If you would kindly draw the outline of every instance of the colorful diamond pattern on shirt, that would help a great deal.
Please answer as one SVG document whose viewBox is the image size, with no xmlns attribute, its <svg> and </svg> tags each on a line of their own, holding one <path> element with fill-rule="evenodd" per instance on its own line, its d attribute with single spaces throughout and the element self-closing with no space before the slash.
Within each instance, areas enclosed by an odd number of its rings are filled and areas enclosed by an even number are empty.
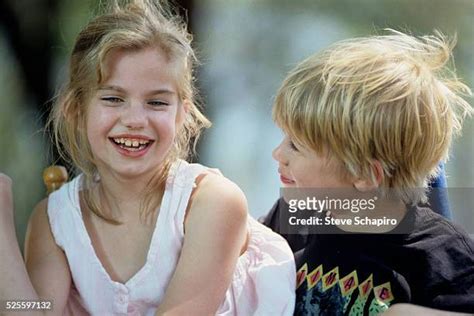
<svg viewBox="0 0 474 316">
<path fill-rule="evenodd" d="M 341 289 L 342 296 L 346 296 L 354 291 L 358 286 L 358 279 L 356 271 L 354 269 L 354 271 L 344 277 L 339 281 L 339 285 Z"/>
<path fill-rule="evenodd" d="M 310 289 L 314 287 L 319 281 L 321 279 L 322 273 L 322 265 L 320 265 L 310 273 L 307 275 L 308 289 Z"/>
<path fill-rule="evenodd" d="M 365 311 L 368 307 L 369 315 L 376 315 L 388 309 L 392 302 L 395 298 L 392 291 L 390 281 L 379 285 L 375 285 L 373 274 L 359 283 L 359 277 L 356 270 L 344 276 L 339 276 L 339 267 L 337 266 L 326 272 L 322 264 L 318 266 L 310 272 L 306 262 L 297 272 L 297 288 L 301 287 L 306 282 L 306 292 L 312 296 L 319 292 L 326 293 L 337 284 L 339 288 L 329 294 L 339 296 L 341 307 L 345 313 L 349 311 L 349 315 L 363 315 Z M 306 296 L 305 300 L 311 298 Z M 328 294 L 321 294 L 323 297 Z M 318 283 L 322 286 L 317 287 Z"/>
<path fill-rule="evenodd" d="M 298 271 L 296 277 L 297 277 L 296 284 L 296 288 L 299 288 L 306 278 L 308 270 L 308 265 L 305 263 Z"/>
</svg>

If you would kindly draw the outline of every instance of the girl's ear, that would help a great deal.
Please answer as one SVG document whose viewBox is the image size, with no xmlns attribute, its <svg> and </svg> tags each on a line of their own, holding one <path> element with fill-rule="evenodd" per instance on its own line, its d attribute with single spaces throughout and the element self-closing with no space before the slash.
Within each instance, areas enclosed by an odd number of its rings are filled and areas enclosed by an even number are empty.
<svg viewBox="0 0 474 316">
<path fill-rule="evenodd" d="M 191 101 L 187 99 L 184 99 L 181 104 L 181 105 L 178 110 L 177 116 L 176 117 L 176 121 L 177 125 L 181 126 L 184 123 L 185 119 L 189 112 L 192 105 Z"/>
<path fill-rule="evenodd" d="M 185 99 L 182 104 L 183 108 L 185 114 L 188 114 L 192 105 L 191 101 L 187 99 Z"/>
<path fill-rule="evenodd" d="M 70 123 L 78 122 L 83 115 L 87 117 L 88 105 L 90 100 L 86 101 L 86 105 L 83 109 L 80 105 L 79 95 L 73 92 L 69 92 L 65 98 L 62 102 L 61 110 L 64 120 Z"/>
<path fill-rule="evenodd" d="M 381 184 L 384 178 L 383 168 L 379 160 L 374 160 L 371 167 L 374 177 L 374 179 L 358 179 L 353 182 L 354 187 L 359 191 L 364 192 L 371 191 L 377 189 Z"/>
</svg>

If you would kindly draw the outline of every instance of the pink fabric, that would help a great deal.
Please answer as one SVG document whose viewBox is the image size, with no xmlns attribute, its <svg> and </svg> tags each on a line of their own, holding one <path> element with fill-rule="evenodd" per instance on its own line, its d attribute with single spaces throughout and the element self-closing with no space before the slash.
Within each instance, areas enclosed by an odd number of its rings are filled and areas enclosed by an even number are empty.
<svg viewBox="0 0 474 316">
<path fill-rule="evenodd" d="M 174 272 L 184 240 L 184 231 L 183 227 L 185 211 L 197 176 L 207 171 L 218 172 L 197 164 L 190 164 L 184 161 L 178 161 L 171 169 L 162 203 L 145 265 L 130 280 L 123 284 L 112 280 L 97 257 L 85 227 L 79 205 L 79 192 L 81 188 L 81 175 L 49 196 L 48 213 L 52 232 L 56 242 L 64 251 L 67 257 L 73 281 L 65 315 L 154 315 L 163 297 L 169 282 Z M 250 234 L 248 249 L 238 260 L 232 282 L 221 305 L 216 315 L 292 315 L 294 309 L 295 266 L 292 252 L 284 239 L 249 217 L 248 226 Z"/>
<path fill-rule="evenodd" d="M 86 316 L 90 314 L 87 311 L 84 307 L 81 300 L 80 295 L 77 290 L 73 282 L 70 290 L 69 295 L 69 296 L 64 314 L 64 315 L 73 316 Z"/>
</svg>

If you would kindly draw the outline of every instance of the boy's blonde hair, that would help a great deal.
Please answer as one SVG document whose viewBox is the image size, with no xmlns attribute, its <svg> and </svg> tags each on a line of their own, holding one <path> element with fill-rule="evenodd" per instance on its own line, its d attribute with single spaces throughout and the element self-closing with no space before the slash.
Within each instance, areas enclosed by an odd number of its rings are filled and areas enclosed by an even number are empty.
<svg viewBox="0 0 474 316">
<path fill-rule="evenodd" d="M 209 127 L 210 123 L 200 111 L 196 103 L 193 70 L 197 60 L 191 45 L 192 37 L 187 31 L 185 23 L 166 4 L 151 0 L 138 0 L 124 1 L 115 0 L 109 1 L 104 11 L 87 24 L 77 37 L 71 56 L 67 83 L 59 93 L 50 116 L 49 125 L 52 129 L 55 144 L 61 156 L 75 165 L 84 175 L 86 187 L 91 188 L 98 173 L 86 134 L 86 115 L 89 102 L 106 75 L 105 60 L 113 49 L 137 50 L 149 47 L 156 47 L 162 50 L 168 59 L 176 68 L 178 92 L 180 101 L 186 100 L 190 105 L 182 129 L 177 133 L 174 146 L 168 155 L 165 162 L 150 184 L 142 210 L 155 208 L 160 201 L 156 198 L 158 190 L 162 189 L 171 163 L 178 158 L 186 159 L 194 149 L 202 128 Z M 84 199 L 88 207 L 98 216 L 112 223 L 119 223 L 105 214 L 99 199 L 91 194 L 90 190 L 84 190 Z"/>
<path fill-rule="evenodd" d="M 320 53 L 310 56 L 291 71 L 278 91 L 273 110 L 273 117 L 276 123 L 296 141 L 310 148 L 319 154 L 327 154 L 339 163 L 347 176 L 375 181 L 374 161 L 380 162 L 384 174 L 381 189 L 392 188 L 405 203 L 426 202 L 427 180 L 436 174 L 438 164 L 447 157 L 453 134 L 459 133 L 465 116 L 472 113 L 472 109 L 461 95 L 471 95 L 470 89 L 456 78 L 455 73 L 446 67 L 456 40 L 449 41 L 438 31 L 435 36 L 415 37 L 391 30 L 390 35 L 351 39 L 339 42 Z"/>
</svg>

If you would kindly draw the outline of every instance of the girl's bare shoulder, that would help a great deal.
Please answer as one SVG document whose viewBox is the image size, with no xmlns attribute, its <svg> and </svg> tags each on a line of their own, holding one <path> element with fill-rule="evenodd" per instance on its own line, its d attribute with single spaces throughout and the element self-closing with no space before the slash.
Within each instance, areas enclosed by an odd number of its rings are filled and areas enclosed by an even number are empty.
<svg viewBox="0 0 474 316">
<path fill-rule="evenodd" d="M 236 220 L 241 221 L 246 218 L 248 210 L 246 197 L 238 185 L 222 175 L 211 172 L 201 174 L 196 180 L 196 187 L 193 192 L 190 204 L 190 212 L 197 210 L 202 214 L 200 215 L 222 218 L 232 218 Z"/>
</svg>

